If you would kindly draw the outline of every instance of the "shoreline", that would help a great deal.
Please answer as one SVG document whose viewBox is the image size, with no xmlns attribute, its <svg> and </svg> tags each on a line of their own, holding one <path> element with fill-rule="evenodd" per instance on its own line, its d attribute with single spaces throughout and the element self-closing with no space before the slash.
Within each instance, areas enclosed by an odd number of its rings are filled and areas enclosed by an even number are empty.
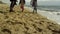
<svg viewBox="0 0 60 34">
<path fill-rule="evenodd" d="M 54 21 L 58 24 L 60 24 L 60 22 L 58 18 L 58 16 L 54 15 L 50 12 L 37 9 L 37 13 L 40 15 L 47 17 L 47 19 Z M 32 8 L 30 7 L 24 7 L 27 8 L 32 11 Z"/>
</svg>

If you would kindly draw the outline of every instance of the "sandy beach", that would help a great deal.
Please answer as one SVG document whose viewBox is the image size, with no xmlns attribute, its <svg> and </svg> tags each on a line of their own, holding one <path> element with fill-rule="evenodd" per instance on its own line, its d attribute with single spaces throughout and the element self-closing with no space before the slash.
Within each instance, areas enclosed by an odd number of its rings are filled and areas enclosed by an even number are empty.
<svg viewBox="0 0 60 34">
<path fill-rule="evenodd" d="M 60 34 L 60 25 L 56 23 L 55 21 L 54 21 L 47 19 L 47 17 L 43 16 L 43 15 L 39 14 L 38 13 L 36 14 L 36 13 L 32 13 L 32 11 L 29 8 L 27 9 L 26 7 L 25 9 L 24 12 L 21 12 L 21 10 L 20 10 L 19 6 L 16 6 L 14 7 L 15 12 L 9 12 L 9 6 L 8 5 L 0 4 L 0 34 Z M 28 10 L 29 9 L 29 10 Z"/>
</svg>

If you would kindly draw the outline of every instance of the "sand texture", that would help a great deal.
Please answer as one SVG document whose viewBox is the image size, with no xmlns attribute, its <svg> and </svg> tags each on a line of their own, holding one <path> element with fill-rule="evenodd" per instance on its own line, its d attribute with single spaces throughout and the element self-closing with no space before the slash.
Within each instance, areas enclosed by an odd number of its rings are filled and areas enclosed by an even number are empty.
<svg viewBox="0 0 60 34">
<path fill-rule="evenodd" d="M 14 8 L 15 12 L 9 12 L 9 6 L 7 5 L 0 4 L 0 34 L 60 34 L 60 25 L 59 25 L 53 21 L 48 19 L 45 17 L 41 15 L 34 13 L 28 11 L 30 10 L 25 9 L 24 12 L 21 12 L 20 8 L 18 7 L 20 6 L 15 6 Z"/>
</svg>

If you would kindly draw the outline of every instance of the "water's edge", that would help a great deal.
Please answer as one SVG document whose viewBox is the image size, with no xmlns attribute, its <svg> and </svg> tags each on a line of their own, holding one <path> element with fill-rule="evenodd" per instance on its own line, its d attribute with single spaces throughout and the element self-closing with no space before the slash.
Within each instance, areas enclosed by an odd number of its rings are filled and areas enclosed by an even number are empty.
<svg viewBox="0 0 60 34">
<path fill-rule="evenodd" d="M 38 9 L 37 12 L 37 13 L 47 17 L 47 19 L 49 19 L 56 22 L 56 23 L 60 24 L 60 17 L 59 19 L 60 16 L 59 15 L 55 15 L 50 12 L 44 11 Z M 32 8 L 30 7 L 24 7 L 27 8 L 32 11 Z"/>
</svg>

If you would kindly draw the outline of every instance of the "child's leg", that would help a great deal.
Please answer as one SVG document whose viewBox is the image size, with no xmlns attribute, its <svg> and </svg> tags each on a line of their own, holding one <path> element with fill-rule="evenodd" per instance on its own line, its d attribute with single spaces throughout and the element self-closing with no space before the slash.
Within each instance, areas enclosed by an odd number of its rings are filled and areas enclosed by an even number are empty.
<svg viewBox="0 0 60 34">
<path fill-rule="evenodd" d="M 35 7 L 35 10 L 37 14 L 37 7 Z"/>
<path fill-rule="evenodd" d="M 22 13 L 24 10 L 24 5 L 21 5 Z"/>
<path fill-rule="evenodd" d="M 33 14 L 34 12 L 34 6 L 33 8 Z"/>
<path fill-rule="evenodd" d="M 37 8 L 35 6 L 33 9 L 33 13 L 36 11 L 37 14 Z"/>
<path fill-rule="evenodd" d="M 20 5 L 21 11 L 22 9 L 22 5 Z"/>
<path fill-rule="evenodd" d="M 24 10 L 24 4 L 22 7 L 22 13 Z"/>
</svg>

